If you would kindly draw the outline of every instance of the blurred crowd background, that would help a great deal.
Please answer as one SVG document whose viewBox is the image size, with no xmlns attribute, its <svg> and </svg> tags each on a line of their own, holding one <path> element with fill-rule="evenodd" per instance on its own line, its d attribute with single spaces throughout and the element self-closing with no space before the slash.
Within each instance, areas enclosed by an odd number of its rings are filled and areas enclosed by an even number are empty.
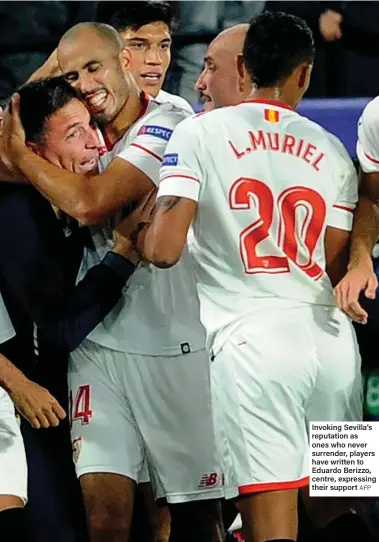
<svg viewBox="0 0 379 542">
<path fill-rule="evenodd" d="M 202 66 L 203 57 L 208 43 L 223 29 L 238 23 L 247 21 L 253 16 L 264 10 L 279 10 L 298 15 L 305 19 L 314 32 L 317 49 L 313 78 L 307 96 L 317 98 L 347 98 L 376 96 L 379 86 L 379 2 L 371 1 L 328 2 L 306 1 L 280 2 L 253 0 L 227 1 L 173 1 L 177 22 L 174 38 L 173 61 L 165 86 L 168 91 L 182 96 L 195 106 L 199 101 L 194 85 Z M 114 10 L 129 2 L 125 0 L 121 2 L 105 1 L 96 2 L 88 1 L 0 1 L 0 98 L 7 97 L 17 85 L 23 83 L 34 70 L 43 63 L 56 46 L 61 35 L 71 26 L 81 21 L 96 20 L 107 23 Z"/>
</svg>

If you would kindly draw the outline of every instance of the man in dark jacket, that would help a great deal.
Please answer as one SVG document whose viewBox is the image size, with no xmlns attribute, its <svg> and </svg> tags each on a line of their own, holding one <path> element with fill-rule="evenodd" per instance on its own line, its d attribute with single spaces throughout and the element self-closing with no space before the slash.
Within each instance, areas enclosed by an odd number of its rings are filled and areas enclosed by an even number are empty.
<svg viewBox="0 0 379 542">
<path fill-rule="evenodd" d="M 16 333 L 15 337 L 0 346 L 0 350 L 30 378 L 46 387 L 67 411 L 67 366 L 68 352 L 76 348 L 86 336 L 106 315 L 119 299 L 126 282 L 138 261 L 137 255 L 131 252 L 123 239 L 119 237 L 112 252 L 108 253 L 100 264 L 92 268 L 76 287 L 75 283 L 84 245 L 90 239 L 85 230 L 72 221 L 61 220 L 48 202 L 32 187 L 26 184 L 0 183 L 0 244 L 2 255 L 0 262 L 0 289 Z M 38 432 L 23 424 L 23 432 L 29 466 L 29 502 L 27 509 L 33 542 L 51 541 L 74 542 L 85 539 L 80 494 L 71 457 L 71 444 L 67 420 L 58 428 Z M 98 140 L 88 112 L 69 85 L 61 77 L 29 84 L 20 90 L 20 106 L 29 144 L 35 151 L 53 162 L 73 171 L 92 172 L 97 166 Z"/>
</svg>

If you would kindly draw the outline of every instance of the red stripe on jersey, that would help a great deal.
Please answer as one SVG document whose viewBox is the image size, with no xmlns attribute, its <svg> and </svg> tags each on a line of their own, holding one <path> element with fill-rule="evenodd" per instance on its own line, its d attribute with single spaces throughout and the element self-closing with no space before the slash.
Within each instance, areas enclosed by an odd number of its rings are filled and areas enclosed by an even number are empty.
<svg viewBox="0 0 379 542">
<path fill-rule="evenodd" d="M 173 174 L 165 176 L 161 180 L 161 182 L 165 180 L 166 179 L 174 177 L 180 178 L 184 178 L 192 180 L 194 180 L 199 183 L 200 183 L 199 179 L 196 178 L 188 175 L 178 174 Z"/>
<path fill-rule="evenodd" d="M 379 164 L 379 160 L 375 159 L 366 153 L 364 153 L 367 158 L 371 161 L 376 164 Z"/>
<path fill-rule="evenodd" d="M 239 487 L 239 494 L 242 495 L 251 493 L 262 492 L 274 491 L 295 489 L 307 486 L 309 483 L 310 478 L 308 476 L 301 479 L 295 481 L 279 482 L 274 482 L 251 484 L 244 485 Z"/>
<path fill-rule="evenodd" d="M 335 208 L 346 211 L 353 213 L 354 212 L 354 208 L 351 208 L 344 206 L 336 204 L 337 205 L 333 205 L 333 208 Z"/>
<path fill-rule="evenodd" d="M 138 144 L 134 143 L 132 143 L 131 146 L 133 146 L 142 150 L 149 154 L 161 162 L 162 162 L 163 158 L 156 154 L 152 151 L 151 150 L 144 147 Z"/>
</svg>

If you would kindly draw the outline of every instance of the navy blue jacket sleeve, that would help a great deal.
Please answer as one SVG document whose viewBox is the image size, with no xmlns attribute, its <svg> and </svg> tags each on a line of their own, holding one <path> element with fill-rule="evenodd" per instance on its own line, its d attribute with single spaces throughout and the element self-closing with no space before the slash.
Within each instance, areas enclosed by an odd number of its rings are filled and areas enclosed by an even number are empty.
<svg viewBox="0 0 379 542">
<path fill-rule="evenodd" d="M 0 284 L 15 301 L 20 309 L 27 313 L 36 324 L 40 335 L 51 344 L 69 351 L 75 349 L 84 339 L 104 318 L 119 300 L 128 277 L 133 273 L 134 265 L 115 254 L 107 255 L 104 261 L 91 269 L 76 287 L 74 278 L 78 267 L 78 258 L 74 261 L 67 245 L 62 226 L 48 202 L 33 187 L 9 185 L 4 183 L 0 188 Z"/>
</svg>

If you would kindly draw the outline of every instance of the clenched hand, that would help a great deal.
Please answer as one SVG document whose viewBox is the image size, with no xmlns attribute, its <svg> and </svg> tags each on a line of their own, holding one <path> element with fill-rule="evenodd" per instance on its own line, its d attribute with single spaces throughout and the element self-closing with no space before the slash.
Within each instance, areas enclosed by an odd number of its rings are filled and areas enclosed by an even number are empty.
<svg viewBox="0 0 379 542">
<path fill-rule="evenodd" d="M 354 321 L 363 324 L 367 323 L 368 314 L 362 307 L 359 302 L 359 298 L 362 291 L 364 291 L 365 295 L 368 299 L 374 299 L 376 295 L 376 290 L 378 286 L 378 281 L 371 262 L 368 264 L 360 264 L 350 269 L 334 290 L 336 296 L 338 307 L 350 317 Z"/>
<path fill-rule="evenodd" d="M 18 412 L 36 429 L 42 428 L 55 427 L 59 425 L 60 421 L 66 417 L 65 411 L 54 397 L 45 388 L 25 378 L 18 381 L 8 392 Z"/>
</svg>

